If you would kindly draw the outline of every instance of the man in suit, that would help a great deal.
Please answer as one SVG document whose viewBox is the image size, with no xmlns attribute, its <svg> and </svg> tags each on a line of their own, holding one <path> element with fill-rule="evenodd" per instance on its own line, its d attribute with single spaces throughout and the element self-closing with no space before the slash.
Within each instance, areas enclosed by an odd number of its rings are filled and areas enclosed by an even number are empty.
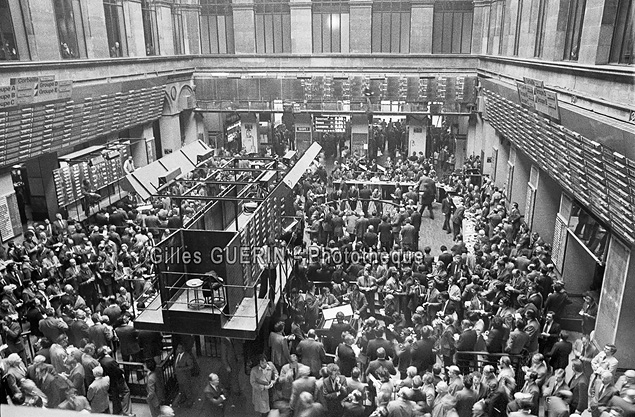
<svg viewBox="0 0 635 417">
<path fill-rule="evenodd" d="M 436 356 L 433 351 L 435 340 L 431 336 L 431 327 L 425 326 L 421 333 L 421 339 L 414 342 L 412 346 L 411 355 L 411 361 L 412 365 L 417 367 L 418 373 L 421 374 L 425 372 L 429 372 L 436 361 Z"/>
<path fill-rule="evenodd" d="M 400 232 L 400 236 L 401 246 L 403 250 L 416 250 L 418 242 L 416 240 L 416 232 L 417 232 L 415 228 L 412 224 L 410 218 L 407 218 L 404 223 L 402 227 Z"/>
<path fill-rule="evenodd" d="M 568 295 L 564 288 L 564 282 L 560 281 L 556 281 L 553 285 L 553 292 L 548 295 L 545 301 L 545 311 L 552 312 L 554 316 L 554 320 L 558 320 L 561 318 L 565 308 L 567 305 L 572 303 L 568 296 Z"/>
<path fill-rule="evenodd" d="M 122 318 L 122 325 L 116 328 L 115 333 L 119 339 L 122 357 L 124 361 L 130 361 L 139 362 L 142 360 L 141 355 L 141 350 L 138 338 L 139 332 L 130 322 L 130 313 L 125 313 Z"/>
<path fill-rule="evenodd" d="M 546 382 L 542 389 L 543 397 L 548 397 L 556 395 L 559 391 L 564 390 L 570 391 L 570 387 L 566 384 L 565 379 L 565 370 L 559 367 L 550 378 Z"/>
<path fill-rule="evenodd" d="M 56 215 L 56 219 L 52 224 L 52 230 L 53 236 L 57 237 L 59 241 L 60 235 L 64 235 L 67 233 L 68 223 L 65 219 L 64 220 L 61 213 L 57 213 Z"/>
<path fill-rule="evenodd" d="M 569 356 L 572 351 L 572 344 L 568 340 L 568 334 L 562 330 L 560 333 L 558 342 L 555 343 L 549 352 L 544 355 L 549 359 L 549 365 L 554 369 L 566 369 L 569 362 Z"/>
<path fill-rule="evenodd" d="M 542 327 L 542 331 L 539 337 L 540 352 L 544 355 L 551 351 L 551 349 L 558 340 L 561 328 L 560 324 L 555 321 L 555 313 L 552 311 L 548 311 L 546 314 L 543 326 Z"/>
<path fill-rule="evenodd" d="M 583 372 L 583 363 L 578 359 L 574 359 L 572 362 L 572 370 L 574 374 L 572 378 L 569 380 L 568 384 L 572 394 L 570 405 L 570 414 L 581 414 L 588 408 L 588 379 Z"/>
<path fill-rule="evenodd" d="M 454 206 L 451 195 L 447 192 L 445 197 L 442 201 L 442 205 L 441 210 L 444 216 L 444 221 L 442 229 L 448 231 L 445 233 L 449 234 L 452 233 L 451 229 L 450 220 L 452 215 L 454 211 Z M 471 414 L 471 407 L 470 412 Z"/>
<path fill-rule="evenodd" d="M 310 375 L 310 368 L 304 366 L 298 369 L 297 379 L 295 379 L 292 384 L 291 393 L 289 404 L 291 411 L 296 409 L 299 397 L 302 392 L 308 392 L 312 394 L 316 391 L 316 378 Z"/>
<path fill-rule="evenodd" d="M 592 393 L 589 398 L 589 409 L 591 412 L 592 417 L 599 417 L 602 412 L 602 407 L 607 407 L 609 402 L 614 395 L 618 395 L 618 391 L 614 386 L 613 372 L 606 370 L 601 373 L 600 377 L 595 379 L 594 385 L 591 389 Z"/>
<path fill-rule="evenodd" d="M 194 368 L 194 360 L 190 352 L 185 350 L 183 344 L 178 344 L 176 349 L 175 368 L 175 372 L 181 396 L 180 402 L 185 404 L 186 407 L 190 407 L 193 405 L 195 398 L 193 398 L 195 391 L 193 384 L 192 372 Z"/>
<path fill-rule="evenodd" d="M 378 375 L 376 373 L 377 370 L 383 367 L 389 374 L 394 375 L 397 373 L 393 363 L 390 360 L 386 359 L 386 352 L 384 348 L 380 346 L 376 352 L 377 358 L 369 363 L 365 375 L 367 376 L 371 374 L 376 378 L 379 379 Z"/>
<path fill-rule="evenodd" d="M 206 415 L 213 417 L 223 417 L 225 413 L 225 405 L 227 398 L 226 394 L 220 384 L 220 380 L 217 374 L 211 373 L 208 377 L 208 382 L 203 391 L 205 402 L 205 409 L 209 411 Z"/>
<path fill-rule="evenodd" d="M 310 329 L 307 334 L 307 338 L 301 341 L 298 345 L 296 350 L 298 355 L 301 357 L 301 363 L 309 367 L 312 375 L 318 377 L 320 369 L 326 358 L 326 353 L 323 344 L 317 340 L 315 329 Z"/>
<path fill-rule="evenodd" d="M 68 329 L 68 325 L 61 319 L 55 317 L 55 310 L 52 308 L 47 308 L 46 313 L 47 317 L 39 322 L 38 327 L 41 333 L 47 338 L 52 341 L 56 340 L 60 335 L 65 333 Z"/>
<path fill-rule="evenodd" d="M 478 336 L 476 330 L 474 330 L 472 322 L 468 320 L 462 320 L 462 332 L 460 335 L 456 345 L 456 356 L 457 364 L 463 374 L 467 374 L 469 371 L 469 365 L 471 360 L 473 360 L 473 355 L 460 353 L 464 351 L 474 351 Z"/>
<path fill-rule="evenodd" d="M 526 310 L 525 313 L 526 325 L 524 329 L 529 337 L 526 347 L 529 354 L 533 355 L 539 351 L 539 338 L 542 332 L 541 329 L 542 328 L 540 324 L 536 318 L 536 313 L 532 310 Z"/>
<path fill-rule="evenodd" d="M 108 375 L 104 376 L 104 371 L 101 366 L 97 366 L 91 371 L 94 379 L 93 382 L 89 385 L 87 393 L 87 398 L 90 403 L 91 407 L 93 413 L 100 413 L 109 414 L 109 404 L 110 378 Z"/>
<path fill-rule="evenodd" d="M 165 400 L 165 387 L 162 375 L 156 370 L 157 364 L 152 358 L 145 363 L 148 373 L 146 386 L 147 392 L 146 401 L 150 409 L 151 417 L 158 417 L 160 414 L 160 407 Z"/>
<path fill-rule="evenodd" d="M 561 390 L 551 396 L 545 398 L 545 415 L 548 417 L 569 417 L 570 413 L 569 408 L 569 402 L 572 395 L 571 391 L 567 390 Z"/>
<path fill-rule="evenodd" d="M 271 349 L 271 353 L 270 357 L 279 372 L 283 365 L 288 363 L 290 360 L 289 339 L 283 335 L 284 326 L 284 322 L 280 321 L 274 325 L 274 331 L 269 334 L 269 345 Z"/>
<path fill-rule="evenodd" d="M 125 381 L 124 374 L 116 360 L 111 356 L 112 352 L 109 347 L 104 346 L 99 349 L 98 354 L 100 364 L 103 370 L 104 375 L 110 377 L 110 391 L 109 389 L 113 404 L 113 414 L 119 414 L 128 416 L 132 415 L 130 395 L 130 391 Z"/>
<path fill-rule="evenodd" d="M 371 340 L 369 340 L 365 351 L 370 361 L 372 361 L 378 358 L 378 351 L 381 347 L 384 349 L 385 357 L 394 357 L 394 351 L 392 343 L 384 338 L 385 329 L 383 326 L 379 326 L 373 331 L 374 338 Z"/>
<path fill-rule="evenodd" d="M 473 374 L 469 374 L 463 377 L 463 388 L 455 394 L 456 402 L 455 408 L 458 415 L 458 417 L 472 417 L 472 408 L 477 401 L 477 397 L 476 392 L 472 389 L 473 383 Z"/>
<path fill-rule="evenodd" d="M 311 369 L 307 366 L 300 363 L 296 354 L 291 354 L 290 356 L 289 363 L 282 366 L 278 380 L 279 388 L 279 394 L 281 399 L 288 400 L 290 399 L 292 392 L 292 383 L 299 377 L 300 369 L 304 369 L 308 375 Z"/>
<path fill-rule="evenodd" d="M 340 374 L 338 365 L 334 364 L 328 364 L 327 368 L 328 376 L 323 382 L 322 393 L 325 400 L 327 412 L 327 416 L 332 417 L 340 417 L 342 414 L 342 407 L 341 402 L 347 395 L 346 378 Z"/>
<path fill-rule="evenodd" d="M 387 251 L 392 249 L 393 242 L 392 227 L 388 219 L 387 215 L 382 216 L 382 221 L 378 227 L 379 238 L 381 247 L 382 250 Z"/>
<path fill-rule="evenodd" d="M 449 252 L 447 247 L 443 244 L 440 248 L 440 249 L 442 253 L 438 256 L 438 261 L 439 261 L 443 262 L 446 267 L 453 261 L 453 257 L 452 253 Z"/>
</svg>

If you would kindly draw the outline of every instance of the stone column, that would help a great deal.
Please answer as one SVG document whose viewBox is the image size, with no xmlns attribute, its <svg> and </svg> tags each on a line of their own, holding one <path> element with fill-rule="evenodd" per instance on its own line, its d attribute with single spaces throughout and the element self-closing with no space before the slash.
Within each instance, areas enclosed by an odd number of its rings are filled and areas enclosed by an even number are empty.
<svg viewBox="0 0 635 417">
<path fill-rule="evenodd" d="M 145 56 L 144 28 L 140 0 L 125 0 L 123 3 L 124 14 L 128 52 L 128 56 L 133 57 Z"/>
<path fill-rule="evenodd" d="M 232 2 L 234 29 L 235 54 L 252 54 L 256 52 L 255 31 L 255 26 L 254 5 L 253 0 L 233 0 Z"/>
<path fill-rule="evenodd" d="M 297 54 L 308 54 L 312 53 L 312 10 L 310 1 L 302 0 L 290 0 L 291 43 L 292 41 L 291 52 Z"/>
<path fill-rule="evenodd" d="M 489 18 L 489 6 L 491 2 L 487 0 L 475 0 L 474 5 L 473 23 L 471 53 L 474 54 L 484 54 L 486 51 L 487 33 Z"/>
<path fill-rule="evenodd" d="M 171 7 L 171 2 L 164 0 L 160 0 L 155 2 L 157 18 L 157 23 L 159 36 L 159 40 L 158 38 L 160 55 L 174 55 L 175 51 L 174 46 L 174 37 Z"/>
<path fill-rule="evenodd" d="M 368 0 L 350 0 L 350 34 L 349 47 L 351 53 L 371 53 L 372 22 L 372 1 Z"/>
<path fill-rule="evenodd" d="M 585 64 L 597 65 L 608 64 L 616 15 L 616 11 L 618 4 L 618 0 L 587 0 L 584 18 L 584 24 L 582 28 L 582 35 L 580 43 L 579 57 L 578 62 Z"/>
<path fill-rule="evenodd" d="M 413 0 L 411 8 L 411 24 L 410 47 L 410 53 L 423 53 L 428 54 L 432 53 L 433 26 L 434 6 L 434 0 Z"/>
</svg>

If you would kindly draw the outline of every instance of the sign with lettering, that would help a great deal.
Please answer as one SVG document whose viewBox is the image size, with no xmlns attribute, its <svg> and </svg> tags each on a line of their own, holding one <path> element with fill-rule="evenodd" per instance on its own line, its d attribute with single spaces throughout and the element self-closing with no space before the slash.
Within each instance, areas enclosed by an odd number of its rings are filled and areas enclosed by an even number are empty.
<svg viewBox="0 0 635 417">
<path fill-rule="evenodd" d="M 517 82 L 517 87 L 520 104 L 524 107 L 535 110 L 556 120 L 560 119 L 557 97 L 557 93 L 550 91 L 544 90 L 544 83 L 541 81 L 525 77 L 523 82 L 525 83 Z"/>
<path fill-rule="evenodd" d="M 3 108 L 15 106 L 17 103 L 17 93 L 15 85 L 11 85 L 7 86 L 0 86 L 0 108 Z"/>
</svg>

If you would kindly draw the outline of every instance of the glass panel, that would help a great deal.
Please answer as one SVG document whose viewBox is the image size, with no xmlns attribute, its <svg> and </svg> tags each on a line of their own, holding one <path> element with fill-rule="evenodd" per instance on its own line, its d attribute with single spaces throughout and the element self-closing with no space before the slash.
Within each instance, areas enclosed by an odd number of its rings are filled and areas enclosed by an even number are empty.
<svg viewBox="0 0 635 417">
<path fill-rule="evenodd" d="M 382 30 L 381 21 L 382 13 L 377 12 L 372 14 L 371 39 L 371 52 L 381 52 L 381 44 Z"/>
<path fill-rule="evenodd" d="M 273 52 L 277 53 L 281 53 L 283 50 L 283 43 L 282 39 L 283 39 L 282 33 L 283 29 L 282 21 L 282 17 L 280 14 L 276 14 L 272 16 L 273 27 L 272 25 L 273 32 L 273 41 L 274 47 Z"/>
<path fill-rule="evenodd" d="M 283 52 L 287 53 L 291 53 L 291 35 L 290 14 L 282 14 L 283 40 Z"/>
<path fill-rule="evenodd" d="M 231 54 L 235 53 L 234 40 L 234 36 L 233 17 L 231 14 L 225 16 L 225 29 L 227 49 L 227 53 Z"/>
<path fill-rule="evenodd" d="M 226 16 L 217 16 L 218 30 L 218 37 L 219 53 L 224 54 L 228 52 L 227 49 L 226 25 Z"/>
<path fill-rule="evenodd" d="M 208 24 L 209 16 L 200 16 L 201 28 L 201 34 L 202 54 L 210 54 L 210 43 L 209 22 Z"/>
<path fill-rule="evenodd" d="M 209 16 L 209 23 L 210 45 L 210 53 L 215 54 L 219 54 L 219 42 L 218 31 L 217 16 Z"/>
<path fill-rule="evenodd" d="M 312 26 L 313 30 L 313 50 L 315 53 L 319 53 L 323 51 L 322 44 L 322 15 L 314 13 L 313 16 L 313 22 Z"/>
<path fill-rule="evenodd" d="M 273 15 L 269 14 L 264 15 L 265 41 L 265 51 L 268 53 L 275 53 L 274 48 L 273 25 Z"/>
<path fill-rule="evenodd" d="M 256 14 L 255 19 L 256 43 L 256 49 L 257 53 L 266 53 L 265 44 L 265 30 L 264 15 L 260 14 Z"/>
<path fill-rule="evenodd" d="M 0 60 L 15 60 L 19 59 L 18 53 L 15 41 L 11 16 L 7 0 L 0 0 Z"/>
<path fill-rule="evenodd" d="M 411 13 L 401 13 L 401 47 L 399 52 L 404 53 L 409 53 L 410 36 L 410 27 Z"/>
<path fill-rule="evenodd" d="M 331 52 L 341 52 L 341 17 L 339 13 L 331 14 Z"/>
<path fill-rule="evenodd" d="M 443 27 L 444 23 L 443 22 L 443 13 L 435 12 L 433 20 L 433 37 L 432 41 L 433 49 L 433 53 L 442 53 L 442 47 Z"/>
<path fill-rule="evenodd" d="M 391 30 L 390 34 L 391 42 L 391 48 L 389 52 L 398 53 L 401 51 L 400 44 L 401 38 L 400 33 L 401 27 L 400 29 L 401 20 L 399 12 L 392 12 L 391 15 Z"/>
<path fill-rule="evenodd" d="M 323 41 L 322 48 L 323 52 L 332 52 L 331 35 L 331 30 L 332 14 L 322 14 L 322 43 Z"/>
<path fill-rule="evenodd" d="M 391 41 L 390 37 L 391 21 L 391 17 L 390 13 L 382 13 L 382 41 L 381 52 L 390 52 Z"/>
<path fill-rule="evenodd" d="M 461 39 L 461 53 L 467 54 L 471 53 L 472 28 L 473 17 L 473 13 L 463 13 L 463 30 Z"/>
<path fill-rule="evenodd" d="M 54 0 L 54 8 L 60 44 L 60 49 L 62 58 L 67 59 L 78 58 L 77 38 L 75 28 L 75 23 L 71 0 Z"/>
<path fill-rule="evenodd" d="M 461 53 L 461 43 L 462 23 L 463 13 L 453 13 L 452 30 L 452 34 L 451 53 Z"/>
<path fill-rule="evenodd" d="M 442 53 L 451 53 L 452 49 L 452 40 L 453 28 L 452 30 L 453 14 L 451 13 L 444 13 L 443 20 L 444 29 L 443 33 L 442 44 Z"/>
</svg>

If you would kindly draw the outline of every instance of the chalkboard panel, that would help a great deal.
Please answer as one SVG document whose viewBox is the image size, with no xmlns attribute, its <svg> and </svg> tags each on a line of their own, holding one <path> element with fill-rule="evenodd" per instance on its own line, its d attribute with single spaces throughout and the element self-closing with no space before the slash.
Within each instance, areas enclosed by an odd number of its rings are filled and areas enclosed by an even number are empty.
<svg viewBox="0 0 635 417">
<path fill-rule="evenodd" d="M 607 343 L 613 343 L 615 339 L 617 324 L 619 320 L 620 310 L 623 301 L 624 289 L 628 271 L 630 255 L 630 251 L 628 247 L 624 245 L 616 238 L 612 238 L 609 249 L 604 276 L 596 325 L 596 339 L 601 346 Z"/>
</svg>

